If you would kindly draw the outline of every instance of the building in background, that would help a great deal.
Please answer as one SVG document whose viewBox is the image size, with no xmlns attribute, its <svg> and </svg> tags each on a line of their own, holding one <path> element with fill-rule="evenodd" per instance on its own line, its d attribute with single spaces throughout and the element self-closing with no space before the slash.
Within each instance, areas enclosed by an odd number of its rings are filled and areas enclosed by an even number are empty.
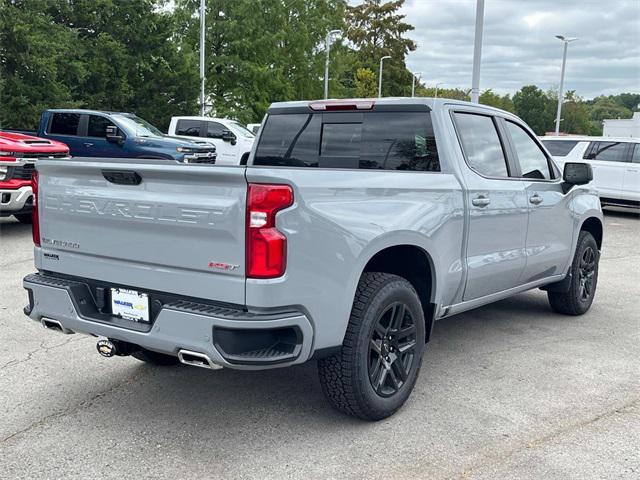
<svg viewBox="0 0 640 480">
<path fill-rule="evenodd" d="M 640 112 L 635 112 L 631 119 L 608 119 L 603 120 L 603 136 L 610 137 L 640 137 Z"/>
</svg>

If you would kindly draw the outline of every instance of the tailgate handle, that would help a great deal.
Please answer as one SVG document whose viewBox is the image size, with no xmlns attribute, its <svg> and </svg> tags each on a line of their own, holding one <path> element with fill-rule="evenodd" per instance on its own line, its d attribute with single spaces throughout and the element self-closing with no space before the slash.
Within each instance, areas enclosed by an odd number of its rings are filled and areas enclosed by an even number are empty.
<svg viewBox="0 0 640 480">
<path fill-rule="evenodd" d="M 139 185 L 142 180 L 141 176 L 135 171 L 119 170 L 102 170 L 102 174 L 106 180 L 112 183 L 123 185 Z"/>
</svg>

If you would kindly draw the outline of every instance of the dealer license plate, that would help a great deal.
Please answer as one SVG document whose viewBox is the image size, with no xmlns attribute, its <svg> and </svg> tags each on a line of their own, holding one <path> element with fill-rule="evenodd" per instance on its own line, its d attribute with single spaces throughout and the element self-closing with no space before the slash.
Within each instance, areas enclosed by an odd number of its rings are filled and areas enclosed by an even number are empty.
<svg viewBox="0 0 640 480">
<path fill-rule="evenodd" d="M 149 299 L 147 294 L 133 290 L 118 288 L 111 288 L 111 303 L 113 315 L 119 316 L 128 320 L 144 322 L 149 322 Z"/>
</svg>

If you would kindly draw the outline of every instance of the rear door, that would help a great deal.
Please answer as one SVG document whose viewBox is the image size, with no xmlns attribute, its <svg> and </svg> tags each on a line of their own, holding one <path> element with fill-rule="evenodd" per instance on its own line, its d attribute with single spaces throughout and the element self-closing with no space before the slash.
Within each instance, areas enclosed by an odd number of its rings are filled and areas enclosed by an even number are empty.
<svg viewBox="0 0 640 480">
<path fill-rule="evenodd" d="M 85 155 L 87 151 L 86 147 L 83 145 L 84 141 L 79 135 L 82 114 L 78 113 L 66 112 L 52 112 L 48 123 L 46 126 L 46 137 L 59 141 L 67 145 L 70 150 L 70 155 L 74 156 Z"/>
<path fill-rule="evenodd" d="M 525 184 L 515 177 L 514 166 L 509 162 L 503 132 L 497 119 L 483 111 L 464 109 L 453 112 L 455 124 L 467 167 L 462 169 L 467 187 L 466 193 L 469 212 L 468 238 L 466 255 L 467 277 L 463 300 L 467 301 L 519 286 L 525 266 L 525 251 L 528 208 Z"/>
<path fill-rule="evenodd" d="M 570 257 L 573 239 L 573 220 L 568 203 L 570 199 L 563 191 L 560 172 L 553 165 L 551 160 L 530 131 L 522 124 L 510 119 L 503 122 L 514 157 L 517 163 L 516 175 L 521 178 L 525 186 L 529 212 L 526 241 L 526 264 L 521 283 L 527 283 L 563 273 Z"/>
<path fill-rule="evenodd" d="M 243 168 L 188 164 L 151 160 L 131 160 L 111 159 L 107 162 L 85 159 L 38 161 L 42 248 L 39 269 L 108 282 L 141 291 L 152 290 L 239 304 L 244 304 L 245 223 L 246 182 Z"/>
</svg>

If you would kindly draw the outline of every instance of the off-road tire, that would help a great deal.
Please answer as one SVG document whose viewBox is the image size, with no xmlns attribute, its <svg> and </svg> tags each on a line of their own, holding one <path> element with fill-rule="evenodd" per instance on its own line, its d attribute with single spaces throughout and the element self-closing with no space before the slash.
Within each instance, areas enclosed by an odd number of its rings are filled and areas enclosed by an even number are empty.
<svg viewBox="0 0 640 480">
<path fill-rule="evenodd" d="M 358 286 L 342 347 L 340 352 L 318 361 L 319 377 L 323 392 L 332 405 L 338 410 L 349 415 L 372 421 L 384 419 L 395 413 L 406 401 L 413 389 L 418 376 L 425 344 L 425 326 L 424 315 L 419 297 L 412 285 L 405 279 L 399 276 L 385 273 L 368 272 L 363 274 Z M 404 325 L 409 322 L 415 326 L 413 336 L 415 341 L 412 360 L 408 369 L 402 366 L 406 375 L 405 379 L 394 393 L 383 396 L 373 386 L 371 352 L 372 335 L 378 335 L 381 317 L 396 305 L 404 305 L 406 310 L 402 313 Z M 400 358 L 400 349 L 396 348 L 397 358 Z M 391 380 L 397 385 L 395 373 Z M 395 311 L 390 312 L 391 319 Z"/>
<path fill-rule="evenodd" d="M 595 295 L 597 285 L 599 256 L 600 256 L 597 244 L 592 234 L 586 231 L 581 231 L 578 240 L 576 250 L 572 264 L 570 268 L 571 276 L 570 286 L 568 292 L 548 292 L 549 303 L 554 311 L 568 315 L 581 315 L 587 312 L 591 306 Z M 591 251 L 593 255 L 593 265 L 591 268 L 591 280 L 589 284 L 588 293 L 585 297 L 584 282 L 588 282 L 585 279 L 585 255 L 588 256 Z"/>
</svg>

